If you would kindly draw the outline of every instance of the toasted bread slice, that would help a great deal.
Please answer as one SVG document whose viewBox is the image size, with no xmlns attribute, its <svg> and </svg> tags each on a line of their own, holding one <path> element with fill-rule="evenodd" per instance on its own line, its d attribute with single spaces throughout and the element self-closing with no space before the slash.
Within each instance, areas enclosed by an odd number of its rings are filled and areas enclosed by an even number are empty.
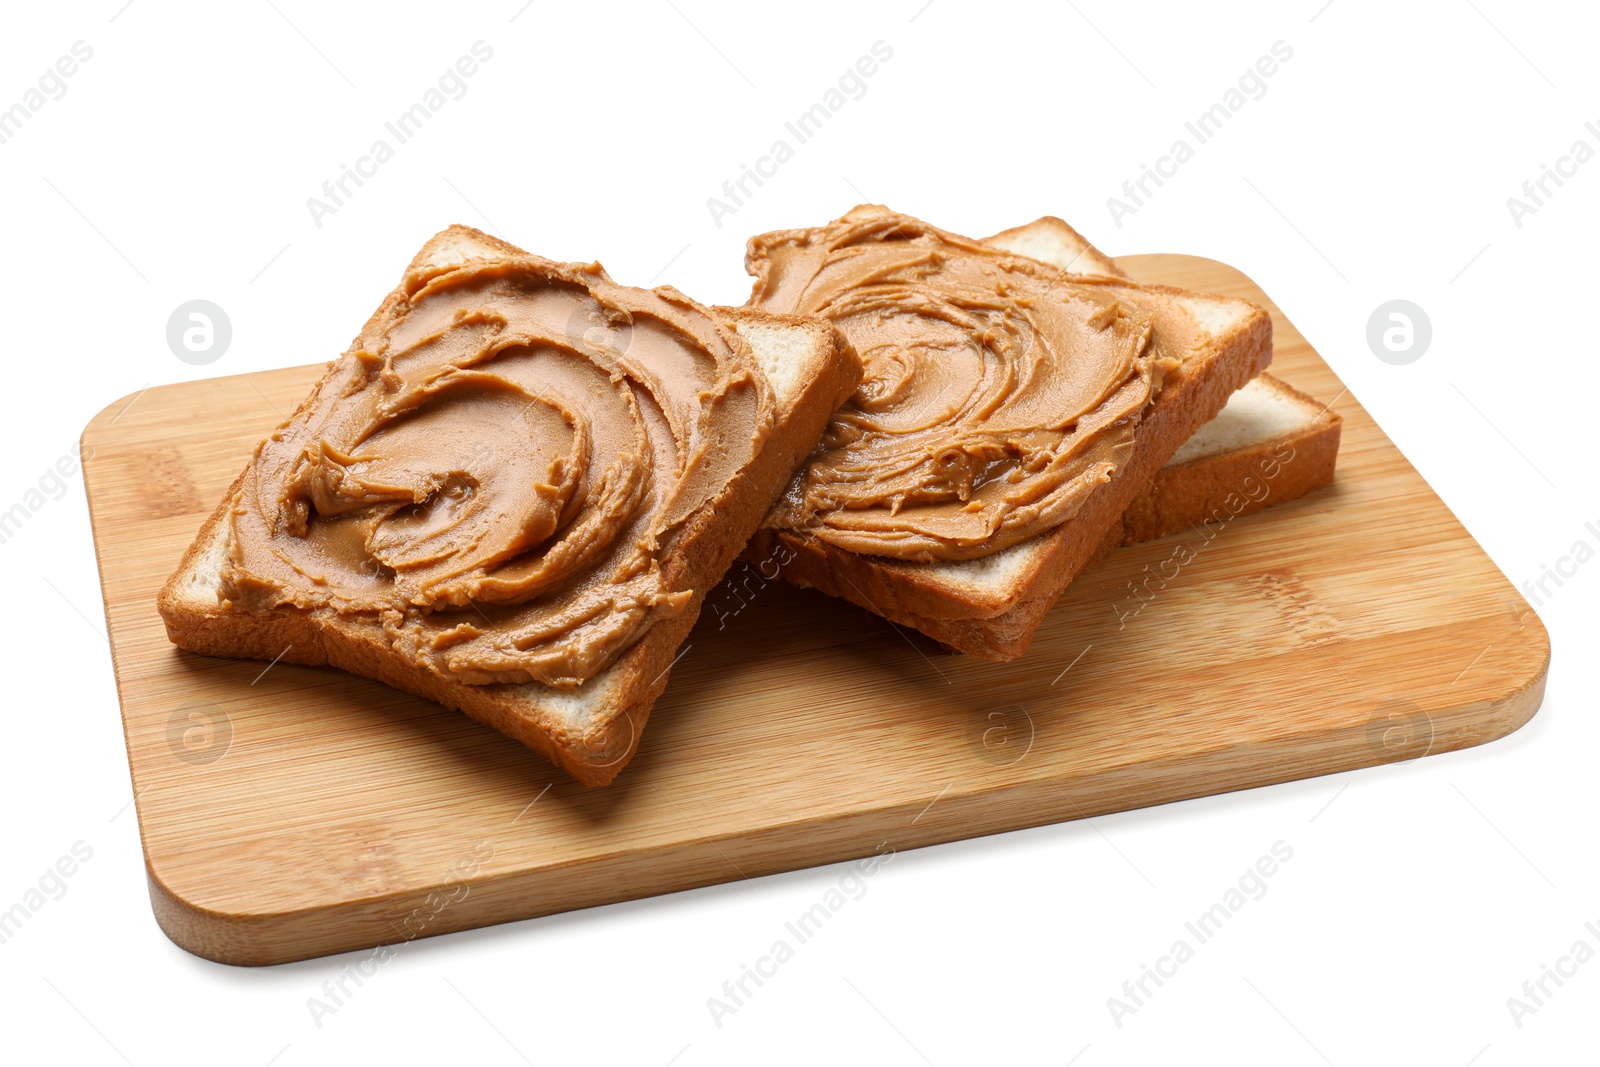
<svg viewBox="0 0 1600 1067">
<path fill-rule="evenodd" d="M 1223 516 L 1240 516 L 1297 498 L 1332 482 L 1340 439 L 1342 419 L 1327 407 L 1270 374 L 1263 374 L 1233 394 L 1221 412 L 1188 439 L 1124 513 L 1122 545 L 1132 545 L 1199 526 Z"/>
<path fill-rule="evenodd" d="M 1139 493 L 1115 528 L 1103 537 L 1090 562 L 1105 558 L 1119 545 L 1130 545 L 1293 499 L 1332 481 L 1341 431 L 1339 415 L 1265 372 L 1233 394 L 1221 412 L 1192 435 Z M 1127 275 L 1061 219 L 1045 218 L 988 238 L 987 242 L 1021 254 L 1054 256 L 1052 262 L 1073 273 L 1118 277 Z M 941 645 L 958 648 L 949 636 L 1024 646 L 1057 598 L 1028 600 L 975 628 L 961 620 L 925 620 L 920 629 L 938 632 Z"/>
<path fill-rule="evenodd" d="M 617 661 L 569 692 L 536 683 L 467 684 L 421 667 L 394 652 L 379 621 L 323 609 L 272 608 L 252 614 L 227 610 L 218 601 L 231 530 L 225 513 L 250 469 L 239 475 L 157 599 L 172 642 L 195 653 L 340 667 L 457 709 L 540 752 L 587 786 L 608 784 L 633 754 L 652 705 L 666 685 L 677 650 L 693 626 L 705 592 L 717 583 L 790 475 L 819 438 L 833 410 L 848 397 L 860 379 L 860 362 L 831 326 L 819 320 L 776 316 L 746 309 L 710 309 L 747 341 L 775 397 L 775 422 L 764 446 L 687 521 L 661 565 L 669 588 L 693 593 L 686 611 L 657 619 Z M 406 271 L 525 256 L 520 248 L 459 225 L 430 238 Z M 329 377 L 335 375 L 346 355 L 330 364 Z"/>
<path fill-rule="evenodd" d="M 849 600 L 966 653 L 994 660 L 1013 660 L 1024 653 L 1041 618 L 1079 572 L 1121 542 L 1120 517 L 1185 441 L 1222 409 L 1231 394 L 1260 373 L 1271 360 L 1271 319 L 1264 310 L 1237 298 L 1188 292 L 1171 287 L 1099 282 L 1118 297 L 1152 317 L 1170 349 L 1183 354 L 1179 366 L 1168 373 L 1162 391 L 1144 410 L 1131 460 L 1108 481 L 1095 488 L 1075 515 L 1048 532 L 978 559 L 925 563 L 854 554 L 800 531 L 763 526 L 747 553 L 758 560 L 782 560 L 784 578 Z M 1087 262 L 1106 279 L 1120 279 L 1113 265 L 1061 220 L 1043 220 L 1020 235 L 1014 230 L 990 240 L 999 246 L 1065 269 Z M 844 216 L 851 221 L 888 212 L 881 206 L 863 205 Z M 748 263 L 753 274 L 763 269 L 761 263 Z"/>
</svg>

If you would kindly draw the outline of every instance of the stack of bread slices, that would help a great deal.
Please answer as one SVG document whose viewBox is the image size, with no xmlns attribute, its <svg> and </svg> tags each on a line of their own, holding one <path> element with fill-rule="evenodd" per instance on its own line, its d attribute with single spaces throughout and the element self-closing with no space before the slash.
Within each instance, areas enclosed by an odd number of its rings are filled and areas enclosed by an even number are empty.
<svg viewBox="0 0 1600 1067">
<path fill-rule="evenodd" d="M 862 432 L 858 423 L 843 437 L 835 417 L 873 394 L 873 358 L 864 363 L 845 321 L 763 285 L 772 235 L 752 240 L 748 268 L 759 278 L 747 308 L 707 308 L 663 287 L 672 315 L 721 340 L 770 399 L 770 421 L 752 450 L 698 490 L 698 504 L 660 542 L 643 545 L 659 590 L 648 604 L 604 586 L 606 611 L 627 615 L 628 626 L 606 629 L 607 617 L 585 619 L 598 632 L 632 635 L 602 656 L 580 657 L 585 673 L 552 683 L 516 662 L 525 638 L 498 646 L 497 674 L 452 658 L 452 642 L 489 633 L 509 608 L 446 598 L 427 602 L 332 600 L 317 593 L 318 574 L 305 573 L 306 590 L 276 588 L 272 598 L 242 597 L 254 579 L 234 538 L 243 495 L 261 475 L 261 448 L 230 488 L 158 596 L 170 640 L 193 653 L 341 667 L 464 712 L 543 754 L 587 786 L 608 784 L 629 760 L 702 604 L 736 558 L 782 561 L 782 578 L 851 602 L 960 652 L 1000 661 L 1022 656 L 1041 621 L 1073 579 L 1119 545 L 1133 544 L 1295 498 L 1331 481 L 1339 440 L 1339 416 L 1264 371 L 1273 353 L 1268 313 L 1242 300 L 1138 283 L 1059 219 L 1048 218 L 974 242 L 865 204 L 830 226 L 891 218 L 904 223 L 875 229 L 883 241 L 915 237 L 935 264 L 949 256 L 992 254 L 999 266 L 1057 279 L 1062 294 L 1084 285 L 1144 326 L 1161 367 L 1128 441 L 1075 487 L 1069 512 L 1037 534 L 989 551 L 968 546 L 955 558 L 905 558 L 854 551 L 793 520 L 795 500 L 805 496 L 809 457 Z M 550 263 L 470 228 L 452 227 L 430 239 L 348 352 L 331 363 L 316 391 L 262 446 L 307 433 L 321 393 L 393 389 L 394 360 L 384 355 L 377 326 L 402 322 L 411 304 L 459 271 L 543 271 Z M 305 490 L 305 479 L 288 483 L 278 537 L 295 537 L 334 516 L 360 521 L 367 500 L 339 487 Z M 556 621 L 578 589 L 593 603 L 598 578 L 577 565 L 567 578 L 531 593 Z M 322 445 L 351 485 L 386 460 L 374 434 L 366 452 Z M 423 471 L 412 505 L 425 514 L 444 490 L 461 493 L 460 478 Z M 542 565 L 532 532 L 516 542 L 534 560 L 476 565 L 472 575 L 495 588 L 498 567 Z M 419 649 L 414 624 L 441 610 L 462 618 Z M 1268 496 L 1241 493 L 1266 463 L 1280 468 Z M 735 440 L 749 427 L 706 424 L 690 436 Z M 682 369 L 666 358 L 632 373 L 669 376 Z M 485 309 L 463 295 L 458 320 L 484 318 Z M 473 369 L 441 356 L 441 376 L 466 377 Z M 993 337 L 973 328 L 969 341 L 979 359 Z M 785 240 L 821 241 L 830 230 L 782 234 Z M 375 581 L 404 580 L 389 567 L 374 565 Z M 571 294 L 530 287 L 530 302 Z M 563 513 L 551 541 L 583 516 Z M 648 493 L 667 494 L 668 480 L 657 471 Z M 543 493 L 552 471 L 528 469 Z M 915 505 L 915 494 L 896 502 L 889 515 Z M 571 264 L 556 276 L 571 290 Z M 589 276 L 614 284 L 592 265 Z"/>
</svg>

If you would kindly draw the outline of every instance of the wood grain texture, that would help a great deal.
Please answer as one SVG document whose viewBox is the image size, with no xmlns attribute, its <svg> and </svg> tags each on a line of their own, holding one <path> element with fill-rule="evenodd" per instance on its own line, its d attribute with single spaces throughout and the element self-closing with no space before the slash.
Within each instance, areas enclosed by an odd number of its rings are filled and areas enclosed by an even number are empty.
<svg viewBox="0 0 1600 1067">
<path fill-rule="evenodd" d="M 210 509 L 261 439 L 319 377 L 321 365 L 162 387 L 111 405 L 84 430 L 86 481 L 154 913 L 173 941 L 208 959 L 245 965 L 289 961 L 896 850 L 1389 762 L 1483 743 L 1515 730 L 1539 708 L 1549 660 L 1549 639 L 1537 616 L 1295 330 L 1247 278 L 1224 265 L 1188 256 L 1139 256 L 1121 262 L 1138 279 L 1243 296 L 1273 311 L 1277 373 L 1333 405 L 1346 420 L 1336 482 L 1297 501 L 1117 552 L 1073 583 L 1022 660 L 1005 664 L 934 654 L 869 613 L 738 566 L 713 594 L 653 715 L 639 755 L 608 789 L 585 790 L 532 752 L 452 711 L 336 670 L 199 657 L 169 645 L 153 599 Z"/>
</svg>

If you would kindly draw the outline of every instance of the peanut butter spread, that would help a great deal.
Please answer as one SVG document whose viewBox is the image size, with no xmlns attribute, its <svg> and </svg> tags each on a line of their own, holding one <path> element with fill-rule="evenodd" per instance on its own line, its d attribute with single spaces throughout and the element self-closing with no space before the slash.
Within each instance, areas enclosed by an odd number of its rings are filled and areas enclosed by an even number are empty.
<svg viewBox="0 0 1600 1067">
<path fill-rule="evenodd" d="M 454 680 L 474 684 L 531 681 L 570 690 L 611 664 L 658 618 L 687 609 L 694 593 L 670 587 L 666 561 L 677 535 L 756 455 L 774 424 L 774 398 L 745 341 L 708 311 L 668 287 L 651 291 L 615 286 L 600 268 L 521 257 L 414 270 L 292 418 L 261 444 L 233 500 L 221 597 L 235 611 L 286 605 L 379 622 L 396 654 Z"/>
<path fill-rule="evenodd" d="M 752 303 L 772 311 L 825 316 L 839 328 L 864 361 L 864 378 L 767 520 L 774 526 L 799 530 L 853 552 L 926 562 L 978 558 L 1047 531 L 1075 514 L 1089 493 L 1125 464 L 1144 408 L 1175 361 L 1161 357 L 1149 315 L 1119 299 L 1115 288 L 1067 275 L 1046 264 L 999 251 L 898 214 L 857 212 L 825 227 L 773 233 L 751 239 L 746 265 L 757 278 Z"/>
</svg>

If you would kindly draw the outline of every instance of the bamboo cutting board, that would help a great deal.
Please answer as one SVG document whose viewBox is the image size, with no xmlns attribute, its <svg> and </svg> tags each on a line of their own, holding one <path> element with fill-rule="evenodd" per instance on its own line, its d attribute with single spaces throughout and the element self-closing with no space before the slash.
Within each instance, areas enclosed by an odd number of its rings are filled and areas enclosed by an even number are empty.
<svg viewBox="0 0 1600 1067">
<path fill-rule="evenodd" d="M 1345 420 L 1336 484 L 1305 498 L 1231 521 L 1207 540 L 1197 532 L 1123 550 L 1079 579 L 1049 616 L 1026 658 L 1007 665 L 936 653 L 874 616 L 837 600 L 753 578 L 718 591 L 676 665 L 635 758 L 611 787 L 588 791 L 518 744 L 439 706 L 334 669 L 205 658 L 170 646 L 153 602 L 157 591 L 258 440 L 297 405 L 324 368 L 318 365 L 157 388 L 111 405 L 85 428 L 86 480 L 152 901 L 159 924 L 182 947 L 213 960 L 249 965 L 289 961 L 919 846 L 1367 766 L 1480 744 L 1515 730 L 1539 708 L 1550 654 L 1540 620 L 1300 335 L 1246 277 L 1215 261 L 1144 255 L 1123 261 L 1134 278 L 1243 296 L 1273 310 L 1277 375 L 1333 405 Z"/>
</svg>

